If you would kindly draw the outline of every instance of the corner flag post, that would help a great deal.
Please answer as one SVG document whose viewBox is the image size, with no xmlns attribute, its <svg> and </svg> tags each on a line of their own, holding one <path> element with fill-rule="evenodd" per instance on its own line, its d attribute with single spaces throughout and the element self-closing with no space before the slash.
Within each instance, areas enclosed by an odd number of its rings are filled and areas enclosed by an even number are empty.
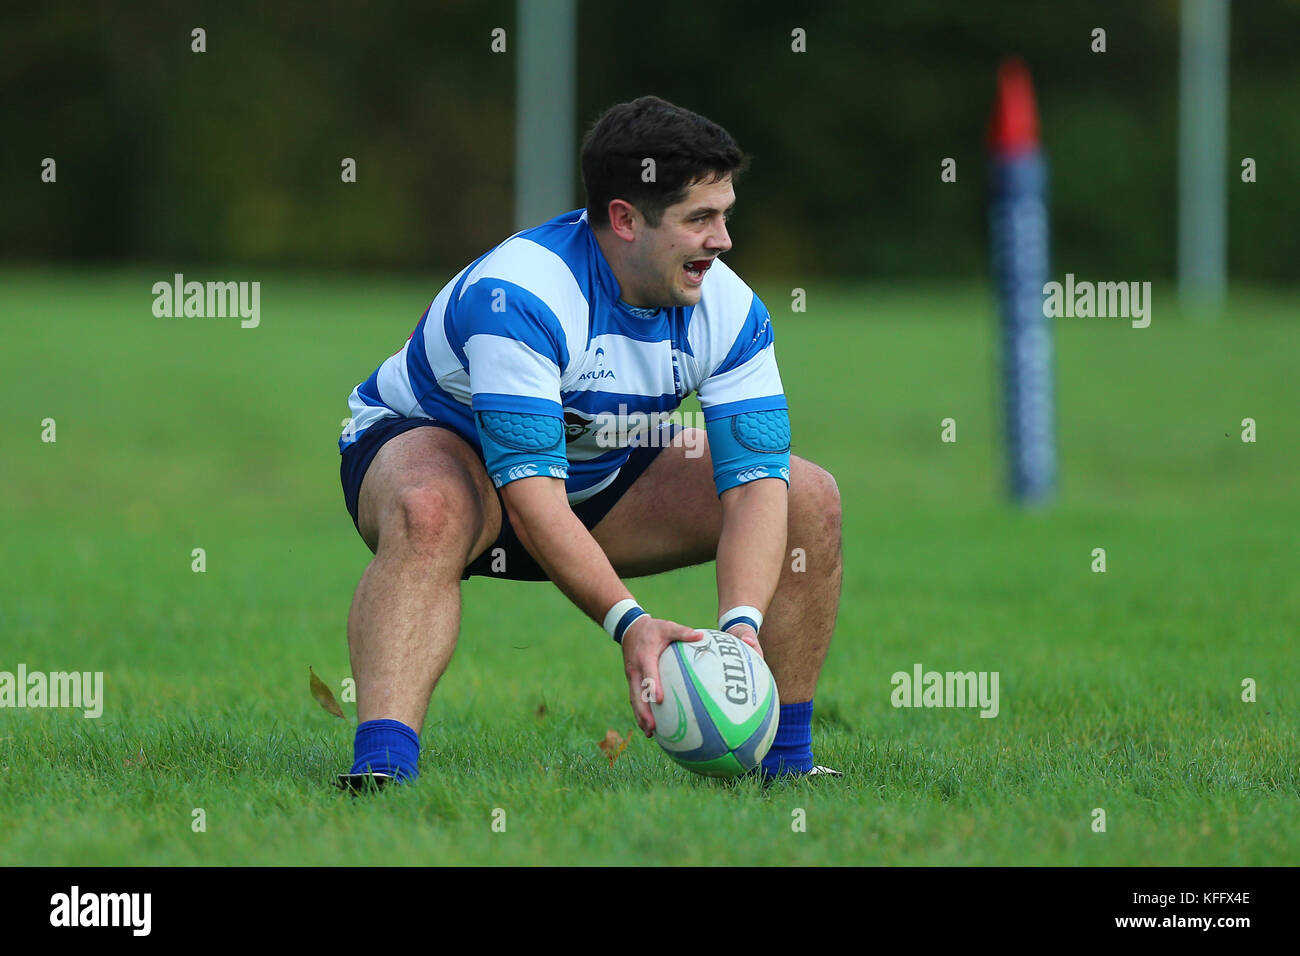
<svg viewBox="0 0 1300 956">
<path fill-rule="evenodd" d="M 991 194 L 990 217 L 992 263 L 1001 316 L 1002 385 L 1009 489 L 1012 500 L 1022 504 L 1044 503 L 1055 495 L 1057 464 L 1054 405 L 1052 328 L 1044 310 L 1044 286 L 1047 280 L 1049 257 L 1046 162 L 1040 149 L 1038 117 L 1029 71 L 1021 61 L 1011 59 L 999 68 L 997 96 L 988 138 Z"/>
</svg>

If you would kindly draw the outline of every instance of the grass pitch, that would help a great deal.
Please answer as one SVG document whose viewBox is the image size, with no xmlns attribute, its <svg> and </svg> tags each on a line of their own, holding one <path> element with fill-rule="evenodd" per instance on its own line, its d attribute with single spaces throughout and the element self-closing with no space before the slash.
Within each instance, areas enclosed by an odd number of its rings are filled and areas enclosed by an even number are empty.
<svg viewBox="0 0 1300 956">
<path fill-rule="evenodd" d="M 756 283 L 772 310 L 798 453 L 833 471 L 845 502 L 845 581 L 839 624 L 816 702 L 815 754 L 846 777 L 761 788 L 692 778 L 637 735 L 612 767 L 596 746 L 608 731 L 634 728 L 617 648 L 549 585 L 476 580 L 465 585 L 462 641 L 430 707 L 419 784 L 354 802 L 328 785 L 350 763 L 353 720 L 330 717 L 308 694 L 308 665 L 336 689 L 349 673 L 344 620 L 368 554 L 343 509 L 335 447 L 348 391 L 401 343 L 442 281 L 262 276 L 261 326 L 242 330 L 237 319 L 153 317 L 151 284 L 173 271 L 8 271 L 0 275 L 1 373 L 10 390 L 2 434 L 4 578 L 0 590 L 0 671 L 104 671 L 104 715 L 94 720 L 70 710 L 0 708 L 0 864 L 1082 864 L 1252 865 L 1300 863 L 1300 659 L 1295 645 L 1300 614 L 1300 406 L 1295 375 L 1300 316 L 1294 296 L 1247 291 L 1216 327 L 1182 320 L 1158 288 L 1149 330 L 1111 318 L 1056 322 L 1062 494 L 1054 507 L 1025 514 L 1002 503 L 991 305 L 983 288 L 857 288 L 814 283 Z M 892 707 L 891 674 L 925 670 L 999 672 L 1000 712 Z M 713 569 L 709 566 L 638 581 L 637 597 L 658 615 L 701 624 L 714 612 Z M 808 289 L 808 312 L 789 313 L 789 285 Z M 940 420 L 956 419 L 957 442 L 940 442 Z M 1106 573 L 1093 573 L 1093 548 L 1106 549 Z M 1246 417 L 1256 420 L 1257 442 L 1240 440 Z M 55 419 L 56 442 L 42 442 L 43 419 Z M 204 548 L 205 572 L 192 571 L 194 548 Z"/>
</svg>

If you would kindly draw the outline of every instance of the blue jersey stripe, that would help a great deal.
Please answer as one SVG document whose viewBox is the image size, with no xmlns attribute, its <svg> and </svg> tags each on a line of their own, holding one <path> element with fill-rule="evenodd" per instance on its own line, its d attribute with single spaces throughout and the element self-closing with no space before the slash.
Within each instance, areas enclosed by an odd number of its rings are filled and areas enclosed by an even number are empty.
<svg viewBox="0 0 1300 956">
<path fill-rule="evenodd" d="M 626 406 L 629 411 L 654 412 L 667 412 L 676 409 L 680 404 L 680 399 L 669 393 L 651 397 L 640 395 L 588 390 L 562 393 L 564 407 L 589 414 L 604 412 L 616 413 L 621 405 Z"/>
<path fill-rule="evenodd" d="M 673 326 L 670 310 L 662 310 L 659 315 L 648 319 L 632 315 L 619 303 L 610 311 L 601 313 L 594 317 L 592 324 L 592 336 L 615 334 L 637 341 L 646 342 L 659 342 L 672 338 Z"/>
<path fill-rule="evenodd" d="M 488 334 L 521 341 L 539 354 L 553 359 L 561 369 L 568 366 L 570 358 L 562 327 L 557 317 L 539 297 L 515 283 L 495 278 L 484 278 L 470 287 L 455 307 L 457 314 L 465 316 L 466 320 L 455 323 L 453 327 L 463 355 L 463 343 L 473 335 Z"/>
<path fill-rule="evenodd" d="M 428 358 L 425 343 L 425 324 L 427 317 L 419 323 L 408 344 L 406 359 L 408 377 L 417 400 L 424 406 L 425 396 L 442 391 L 438 385 Z"/>
<path fill-rule="evenodd" d="M 379 393 L 377 381 L 379 369 L 376 369 L 358 388 L 358 395 L 369 405 L 377 407 L 389 407 L 383 400 Z"/>
<path fill-rule="evenodd" d="M 717 419 L 731 417 L 745 412 L 756 411 L 788 410 L 787 401 L 783 395 L 772 396 L 733 402 L 708 407 L 704 409 L 704 416 L 707 423 Z"/>
<path fill-rule="evenodd" d="M 453 426 L 455 430 L 478 450 L 481 448 L 476 426 L 470 409 L 456 400 L 433 381 L 427 391 L 419 395 L 419 403 L 422 410 L 431 417 Z"/>
<path fill-rule="evenodd" d="M 563 409 L 559 402 L 549 401 L 535 397 L 484 392 L 474 395 L 472 401 L 473 412 L 497 411 L 547 415 L 559 418 L 563 418 Z"/>
<path fill-rule="evenodd" d="M 730 350 L 714 374 L 722 374 L 740 366 L 770 345 L 773 341 L 773 333 L 767 311 L 755 296 L 751 304 L 749 312 Z"/>
</svg>

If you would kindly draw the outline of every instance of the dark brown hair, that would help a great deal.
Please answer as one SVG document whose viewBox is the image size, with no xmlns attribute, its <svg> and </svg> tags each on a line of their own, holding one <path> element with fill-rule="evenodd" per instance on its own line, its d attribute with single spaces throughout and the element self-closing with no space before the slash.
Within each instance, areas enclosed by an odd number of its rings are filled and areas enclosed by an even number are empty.
<svg viewBox="0 0 1300 956">
<path fill-rule="evenodd" d="M 652 228 L 658 227 L 667 208 L 684 200 L 691 185 L 701 181 L 718 182 L 730 174 L 734 179 L 749 165 L 749 159 L 726 130 L 706 118 L 654 96 L 644 96 L 630 102 L 618 104 L 607 110 L 589 130 L 582 145 L 581 162 L 590 226 L 597 228 L 609 227 L 608 206 L 613 199 L 623 199 L 637 208 Z M 643 180 L 646 159 L 654 159 L 654 180 L 649 182 Z"/>
</svg>

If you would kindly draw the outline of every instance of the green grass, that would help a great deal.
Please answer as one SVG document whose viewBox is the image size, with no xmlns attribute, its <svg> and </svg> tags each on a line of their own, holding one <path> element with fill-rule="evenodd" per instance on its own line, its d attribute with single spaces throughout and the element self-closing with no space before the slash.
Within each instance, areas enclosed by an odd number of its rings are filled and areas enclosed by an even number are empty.
<svg viewBox="0 0 1300 956">
<path fill-rule="evenodd" d="M 836 474 L 845 503 L 845 600 L 817 699 L 816 757 L 847 772 L 844 779 L 761 788 L 693 779 L 639 736 L 611 769 L 595 744 L 610 729 L 633 729 L 617 648 L 550 586 L 478 580 L 466 584 L 463 639 L 429 711 L 419 785 L 352 802 L 327 784 L 350 761 L 352 720 L 332 719 L 308 696 L 308 665 L 335 687 L 349 673 L 344 620 L 367 556 L 342 506 L 335 446 L 349 389 L 402 342 L 442 280 L 260 276 L 262 327 L 244 331 L 234 319 L 155 319 L 150 286 L 172 270 L 0 272 L 1 374 L 10 391 L 2 431 L 4 583 L 0 587 L 0 670 L 103 670 L 106 707 L 97 721 L 70 711 L 0 709 L 0 865 L 22 864 L 1172 864 L 1295 864 L 1300 862 L 1300 658 L 1294 650 L 1300 613 L 1300 404 L 1294 369 L 1300 316 L 1294 296 L 1247 291 L 1217 327 L 1181 320 L 1158 288 L 1151 328 L 1137 331 L 1121 320 L 1060 320 L 1056 335 L 1063 494 L 1053 508 L 1021 513 L 1001 501 L 993 326 L 984 289 L 854 287 L 804 281 L 758 285 L 777 321 L 778 351 L 800 453 Z M 890 675 L 920 662 L 926 669 L 1000 672 L 1000 716 L 982 720 L 975 710 L 892 708 Z M 711 566 L 639 581 L 636 594 L 659 615 L 705 622 L 715 605 Z M 808 312 L 790 314 L 788 289 L 808 289 Z M 940 420 L 957 419 L 958 442 L 940 443 Z M 1107 573 L 1089 571 L 1094 547 L 1107 549 Z M 1258 442 L 1240 441 L 1242 418 L 1257 420 Z M 57 443 L 40 442 L 42 419 L 56 419 Z M 191 549 L 206 549 L 207 572 L 191 572 Z M 1258 702 L 1240 700 L 1245 677 L 1258 682 Z M 1107 811 L 1106 833 L 1091 831 L 1093 808 Z M 192 809 L 205 810 L 207 832 L 192 832 Z M 792 832 L 794 810 L 806 811 L 806 832 Z M 491 830 L 495 808 L 505 810 L 506 832 Z"/>
</svg>

